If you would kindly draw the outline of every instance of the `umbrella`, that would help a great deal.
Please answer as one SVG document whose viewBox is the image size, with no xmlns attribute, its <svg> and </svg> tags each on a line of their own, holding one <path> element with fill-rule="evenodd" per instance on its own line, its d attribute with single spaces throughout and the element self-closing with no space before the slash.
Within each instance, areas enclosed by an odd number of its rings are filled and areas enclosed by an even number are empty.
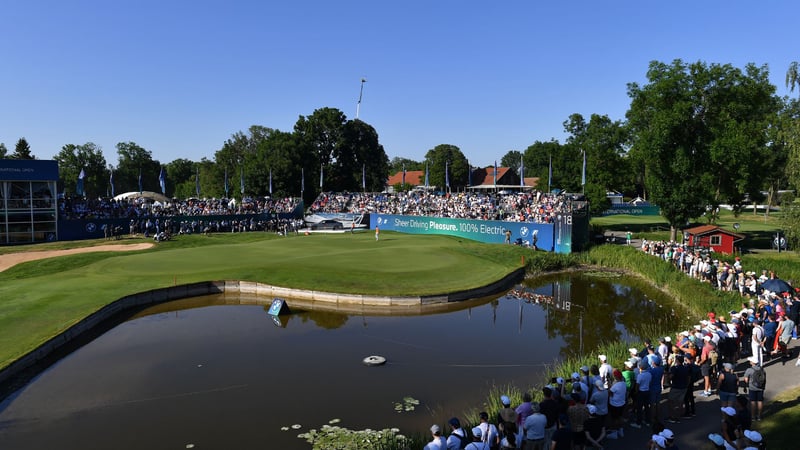
<svg viewBox="0 0 800 450">
<path fill-rule="evenodd" d="M 781 279 L 769 279 L 763 282 L 761 286 L 763 289 L 778 293 L 789 292 L 793 292 L 794 290 L 787 282 Z"/>
</svg>

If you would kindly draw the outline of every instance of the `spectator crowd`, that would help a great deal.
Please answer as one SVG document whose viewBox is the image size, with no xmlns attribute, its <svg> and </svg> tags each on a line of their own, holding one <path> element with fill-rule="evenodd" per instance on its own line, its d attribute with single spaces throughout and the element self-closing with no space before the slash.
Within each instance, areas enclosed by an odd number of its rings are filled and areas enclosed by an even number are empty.
<svg viewBox="0 0 800 450">
<path fill-rule="evenodd" d="M 573 206 L 571 197 L 561 194 L 550 194 L 541 192 L 495 193 L 464 192 L 440 194 L 420 190 L 416 191 L 393 193 L 321 193 L 309 208 L 311 213 L 345 213 L 360 214 L 369 213 L 424 216 L 482 220 L 495 220 L 540 223 L 552 223 L 557 215 L 571 212 Z"/>
<path fill-rule="evenodd" d="M 717 413 L 709 418 L 720 423 L 718 431 L 708 435 L 708 447 L 723 450 L 766 449 L 764 437 L 755 429 L 764 412 L 764 394 L 768 378 L 765 364 L 772 360 L 778 360 L 785 364 L 791 357 L 789 342 L 797 337 L 797 326 L 800 314 L 800 289 L 770 281 L 779 279 L 775 273 L 763 269 L 760 276 L 743 269 L 739 257 L 732 262 L 719 261 L 675 245 L 644 242 L 642 249 L 674 264 L 687 274 L 713 284 L 720 289 L 740 292 L 743 297 L 741 309 L 720 313 L 711 311 L 696 324 L 671 336 L 660 337 L 655 343 L 646 338 L 640 347 L 628 349 L 628 359 L 612 361 L 605 355 L 598 355 L 596 365 L 577 367 L 573 373 L 553 378 L 541 389 L 543 401 L 534 402 L 531 393 L 524 393 L 519 405 L 513 405 L 508 396 L 501 396 L 501 412 L 490 422 L 485 412 L 480 413 L 480 423 L 470 429 L 457 418 L 448 420 L 449 434 L 445 434 L 438 424 L 431 428 L 432 439 L 425 450 L 460 448 L 462 440 L 469 441 L 470 449 L 544 449 L 549 450 L 602 449 L 609 439 L 624 439 L 626 427 L 640 429 L 649 427 L 649 439 L 644 448 L 654 450 L 679 448 L 676 433 L 667 426 L 697 419 L 696 395 L 718 403 Z M 686 448 L 699 447 L 697 442 L 686 444 Z M 784 289 L 767 288 L 784 285 Z M 794 365 L 800 366 L 800 355 Z"/>
</svg>

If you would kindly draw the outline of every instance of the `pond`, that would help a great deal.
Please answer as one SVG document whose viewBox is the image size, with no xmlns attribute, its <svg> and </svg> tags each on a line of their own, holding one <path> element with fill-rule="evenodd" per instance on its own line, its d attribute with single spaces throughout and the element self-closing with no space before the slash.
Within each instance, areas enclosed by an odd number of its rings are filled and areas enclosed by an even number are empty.
<svg viewBox="0 0 800 450">
<path fill-rule="evenodd" d="M 595 348 L 599 343 L 620 339 L 640 340 L 638 334 L 649 329 L 648 324 L 678 325 L 680 321 L 669 299 L 631 279 L 581 274 L 563 274 L 530 281 L 514 290 L 527 298 L 504 295 L 453 304 L 434 313 L 411 315 L 358 315 L 321 311 L 294 312 L 275 322 L 267 312 L 268 306 L 245 305 L 239 296 L 219 295 L 175 301 L 144 310 L 57 362 L 0 405 L 0 448 L 29 449 L 56 448 L 80 449 L 205 448 L 310 448 L 296 435 L 338 418 L 339 425 L 352 429 L 398 427 L 403 432 L 426 432 L 430 424 L 481 406 L 491 387 L 539 385 L 544 367 L 553 361 Z M 361 361 L 370 354 L 387 357 L 385 366 L 367 367 Z M 420 402 L 413 411 L 398 413 L 395 408 L 408 396 Z"/>
</svg>

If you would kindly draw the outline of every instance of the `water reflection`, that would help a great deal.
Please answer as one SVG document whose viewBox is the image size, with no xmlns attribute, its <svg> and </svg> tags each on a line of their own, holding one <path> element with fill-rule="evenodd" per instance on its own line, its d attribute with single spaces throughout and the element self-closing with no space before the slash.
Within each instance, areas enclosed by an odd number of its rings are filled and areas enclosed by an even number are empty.
<svg viewBox="0 0 800 450">
<path fill-rule="evenodd" d="M 480 406 L 489 387 L 512 385 L 528 387 L 538 382 L 547 363 L 592 349 L 602 341 L 635 336 L 645 323 L 676 321 L 669 307 L 658 308 L 653 301 L 655 293 L 643 290 L 632 280 L 567 275 L 536 280 L 518 288 L 542 296 L 523 300 L 505 295 L 392 314 L 366 310 L 347 314 L 336 313 L 326 305 L 292 305 L 293 313 L 273 320 L 267 302 L 247 297 L 224 295 L 175 301 L 144 310 L 57 363 L 0 406 L 0 447 L 17 449 L 62 448 L 183 448 L 190 443 L 199 448 L 309 448 L 296 434 L 337 419 L 351 429 L 397 427 L 403 430 L 427 430 L 431 422 Z M 394 406 L 408 396 L 421 401 L 414 411 L 397 414 Z M 384 355 L 389 361 L 382 367 L 365 367 L 361 361 L 368 355 Z M 280 431 L 291 424 L 302 424 L 301 431 Z"/>
</svg>

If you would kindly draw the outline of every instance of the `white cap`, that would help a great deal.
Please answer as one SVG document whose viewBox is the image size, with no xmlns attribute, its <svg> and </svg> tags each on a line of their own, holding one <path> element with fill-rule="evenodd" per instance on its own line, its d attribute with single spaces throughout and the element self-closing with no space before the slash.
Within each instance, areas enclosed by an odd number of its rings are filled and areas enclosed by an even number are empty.
<svg viewBox="0 0 800 450">
<path fill-rule="evenodd" d="M 598 358 L 602 361 L 607 361 L 607 357 L 608 356 L 600 354 L 602 355 L 598 355 Z"/>
</svg>

